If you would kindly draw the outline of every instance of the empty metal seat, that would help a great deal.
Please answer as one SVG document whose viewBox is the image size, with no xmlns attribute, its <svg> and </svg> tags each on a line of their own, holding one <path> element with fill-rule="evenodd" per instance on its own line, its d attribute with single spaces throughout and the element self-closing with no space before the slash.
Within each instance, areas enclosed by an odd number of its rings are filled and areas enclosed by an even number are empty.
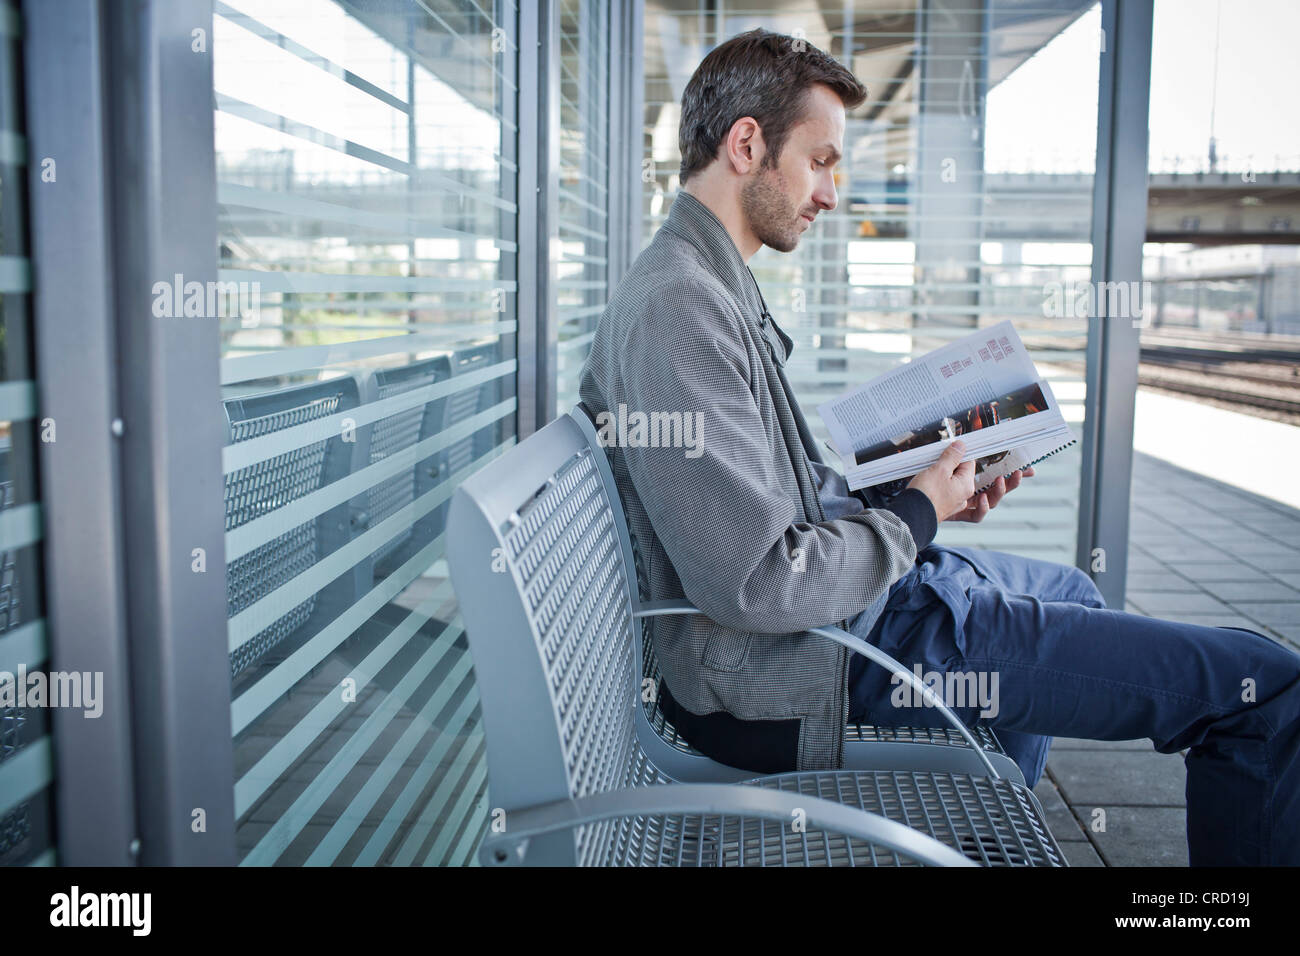
<svg viewBox="0 0 1300 956">
<path fill-rule="evenodd" d="M 372 427 L 368 457 L 372 464 L 412 447 L 441 432 L 444 427 L 446 398 L 436 398 L 377 420 Z M 367 521 L 370 527 L 376 525 L 427 493 L 438 483 L 443 456 L 441 452 L 424 456 L 409 468 L 374 485 L 368 493 Z M 368 404 L 445 381 L 452 376 L 450 357 L 444 355 L 392 369 L 377 370 L 370 375 L 366 387 L 366 400 Z M 375 578 L 385 577 L 441 533 L 446 508 L 440 508 L 408 526 L 391 538 L 371 556 Z"/>
<path fill-rule="evenodd" d="M 502 378 L 496 377 L 472 386 L 456 390 L 446 399 L 444 427 L 449 428 L 487 410 L 502 400 Z M 490 452 L 498 443 L 495 436 L 495 427 L 484 427 L 449 446 L 442 459 L 442 475 L 450 475 L 467 467 Z M 452 376 L 464 376 L 500 362 L 500 342 L 492 342 L 459 350 L 451 356 Z"/>
<path fill-rule="evenodd" d="M 641 603 L 635 591 L 635 567 L 624 518 L 609 466 L 590 420 L 577 411 L 552 423 L 463 482 L 453 498 L 448 529 L 450 567 L 475 662 L 488 754 L 492 828 L 479 850 L 484 864 L 856 865 L 1066 865 L 1034 795 L 1023 784 L 1000 775 L 952 712 L 944 710 L 975 755 L 978 772 L 956 769 L 797 772 L 707 784 L 681 782 L 655 759 L 666 747 L 655 733 L 637 731 L 648 720 L 640 701 L 637 620 L 653 614 L 699 612 L 681 602 Z M 816 630 L 902 675 L 919 693 L 929 692 L 920 680 L 873 647 L 834 627 Z"/>
<path fill-rule="evenodd" d="M 18 627 L 22 619 L 17 573 L 17 554 L 11 550 L 0 551 L 0 636 Z M 0 765 L 16 754 L 23 744 L 23 728 L 27 718 L 25 709 L 14 706 L 1 706 L 0 711 Z M 0 858 L 26 839 L 30 832 L 28 806 L 26 801 L 0 813 Z M 0 511 L 12 508 L 15 503 L 15 487 L 13 477 L 10 473 L 10 442 L 8 438 L 0 438 Z"/>
<path fill-rule="evenodd" d="M 226 532 L 268 515 L 352 473 L 356 456 L 365 452 L 369 429 L 339 427 L 328 437 L 306 443 L 287 438 L 281 451 L 273 447 L 266 458 L 227 475 L 224 486 Z M 227 564 L 228 616 L 232 618 L 277 591 L 350 540 L 356 503 L 342 502 L 285 530 Z M 355 378 L 347 376 L 224 401 L 228 425 L 228 445 L 264 438 L 359 406 L 359 391 Z M 358 578 L 361 563 L 323 587 L 306 593 L 230 654 L 232 680 L 275 648 L 287 649 L 289 639 L 308 637 L 354 602 L 363 584 Z"/>
</svg>

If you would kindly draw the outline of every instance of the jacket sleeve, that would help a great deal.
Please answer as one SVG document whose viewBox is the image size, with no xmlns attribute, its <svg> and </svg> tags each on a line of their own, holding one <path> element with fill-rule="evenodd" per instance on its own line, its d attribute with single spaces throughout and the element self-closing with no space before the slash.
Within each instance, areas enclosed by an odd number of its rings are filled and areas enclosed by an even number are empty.
<svg viewBox="0 0 1300 956">
<path fill-rule="evenodd" d="M 825 512 L 829 503 L 836 506 L 835 517 L 857 513 L 866 508 L 883 508 L 896 514 L 907 524 L 918 551 L 928 545 L 937 533 L 937 515 L 928 497 L 917 489 L 902 488 L 894 494 L 887 494 L 878 486 L 849 491 L 845 477 L 830 466 L 810 459 L 809 464 L 815 476 Z"/>
<path fill-rule="evenodd" d="M 770 449 L 773 440 L 751 389 L 749 361 L 735 314 L 713 292 L 687 279 L 671 284 L 649 302 L 629 328 L 621 359 L 626 411 L 693 422 L 693 447 L 653 447 L 653 441 L 639 441 L 633 429 L 617 441 L 634 486 L 689 598 L 716 623 L 735 630 L 782 634 L 837 622 L 870 607 L 914 562 L 917 548 L 905 521 L 887 510 L 873 510 L 823 523 L 796 520 L 796 505 L 782 485 Z"/>
</svg>

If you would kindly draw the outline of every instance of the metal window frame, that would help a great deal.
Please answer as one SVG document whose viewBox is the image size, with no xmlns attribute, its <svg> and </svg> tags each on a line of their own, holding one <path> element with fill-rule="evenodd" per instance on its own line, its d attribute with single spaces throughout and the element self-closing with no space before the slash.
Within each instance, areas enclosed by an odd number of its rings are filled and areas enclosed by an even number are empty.
<svg viewBox="0 0 1300 956">
<path fill-rule="evenodd" d="M 611 64 L 622 63 L 625 69 L 611 69 L 611 89 L 609 99 L 609 194 L 610 198 L 608 251 L 609 255 L 608 284 L 611 293 L 626 274 L 637 255 L 642 227 L 641 174 L 644 152 L 644 0 L 621 0 L 612 6 L 610 23 L 611 39 Z"/>
<path fill-rule="evenodd" d="M 35 320 L 42 416 L 55 419 L 59 440 L 42 448 L 42 496 L 49 517 L 45 556 L 51 659 L 54 668 L 104 671 L 105 715 L 94 722 L 62 710 L 55 715 L 57 842 L 59 861 L 71 864 L 228 865 L 235 863 L 233 772 L 225 594 L 218 324 L 210 319 L 154 317 L 154 283 L 217 279 L 215 162 L 212 115 L 212 0 L 141 0 L 126 7 L 103 0 L 73 0 L 58 4 L 25 2 L 27 83 L 33 154 L 56 158 L 57 182 L 41 183 L 39 162 L 30 166 Z M 206 550 L 206 572 L 192 571 L 194 548 Z M 204 827 L 196 829 L 196 810 L 204 811 Z"/>
<path fill-rule="evenodd" d="M 103 673 L 103 716 L 86 720 L 79 711 L 60 708 L 51 713 L 55 763 L 55 838 L 59 863 L 73 865 L 127 865 L 136 831 L 124 569 L 120 501 L 119 451 L 111 430 L 117 411 L 112 301 L 113 275 L 108 250 L 109 212 L 104 148 L 106 117 L 101 99 L 103 51 L 98 4 L 92 0 L 52 4 L 31 0 L 23 5 L 26 106 L 29 150 L 28 179 L 33 285 L 32 310 L 40 420 L 54 424 L 54 441 L 39 442 L 40 498 L 46 516 L 43 547 L 45 608 L 52 670 Z M 44 159 L 53 160 L 54 182 L 42 182 Z"/>
<path fill-rule="evenodd" d="M 1141 281 L 1147 202 L 1148 132 L 1153 0 L 1102 0 L 1102 28 L 1108 44 L 1100 57 L 1097 147 L 1093 197 L 1091 278 L 1093 282 Z M 1105 314 L 1106 296 L 1098 295 L 1098 314 L 1089 318 L 1086 370 L 1086 417 L 1083 430 L 1076 563 L 1091 575 L 1109 607 L 1124 608 L 1133 448 L 1132 443 L 1139 356 L 1140 327 L 1127 318 L 1109 319 Z M 1092 571 L 1094 550 L 1102 549 L 1105 570 Z"/>
<path fill-rule="evenodd" d="M 153 285 L 181 273 L 187 282 L 217 281 L 217 212 L 213 116 L 212 0 L 137 0 L 126 14 L 114 4 L 103 9 L 107 51 L 104 90 L 109 109 L 116 329 L 122 372 L 118 388 L 122 420 L 122 499 L 133 694 L 140 863 L 151 865 L 230 865 L 236 862 L 229 664 L 227 654 L 222 450 L 225 440 L 219 377 L 220 333 L 217 319 L 157 319 L 152 314 Z M 206 551 L 206 572 L 192 571 L 193 551 Z M 192 826 L 200 809 L 206 820 L 202 833 Z M 195 51 L 196 31 L 202 31 L 207 44 Z"/>
<path fill-rule="evenodd" d="M 554 296 L 558 274 L 559 245 L 558 226 L 560 66 L 559 47 L 559 0 L 539 0 L 519 5 L 518 84 L 518 233 L 517 440 L 521 441 L 542 427 L 550 418 L 556 399 L 558 319 Z M 535 78 L 535 85 L 524 82 L 524 78 Z"/>
</svg>

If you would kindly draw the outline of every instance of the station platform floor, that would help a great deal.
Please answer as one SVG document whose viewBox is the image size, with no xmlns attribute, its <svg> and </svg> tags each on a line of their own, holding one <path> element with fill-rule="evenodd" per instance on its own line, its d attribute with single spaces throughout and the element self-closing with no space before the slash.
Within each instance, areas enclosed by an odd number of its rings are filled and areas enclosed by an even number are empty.
<svg viewBox="0 0 1300 956">
<path fill-rule="evenodd" d="M 1165 619 L 1251 628 L 1300 652 L 1300 429 L 1140 388 L 1135 423 L 1126 610 Z M 1156 753 L 1150 740 L 1110 742 L 1056 738 L 1037 793 L 1072 866 L 1187 866 L 1183 756 Z"/>
</svg>

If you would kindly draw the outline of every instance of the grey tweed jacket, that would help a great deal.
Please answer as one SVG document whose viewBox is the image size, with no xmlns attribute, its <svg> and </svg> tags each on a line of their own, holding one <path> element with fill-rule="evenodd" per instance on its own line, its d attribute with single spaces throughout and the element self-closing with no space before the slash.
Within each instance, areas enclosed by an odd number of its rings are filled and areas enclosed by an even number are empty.
<svg viewBox="0 0 1300 956">
<path fill-rule="evenodd" d="M 705 615 L 653 618 L 650 633 L 683 736 L 717 760 L 760 772 L 840 768 L 848 710 L 848 650 L 806 630 L 810 627 L 840 624 L 863 611 L 879 615 L 891 584 L 906 572 L 935 531 L 935 511 L 922 492 L 910 489 L 890 500 L 866 495 L 862 512 L 827 521 L 817 493 L 825 468 L 783 373 L 792 342 L 771 320 L 752 275 L 722 223 L 695 196 L 679 191 L 663 226 L 621 282 L 600 319 L 581 377 L 580 397 L 612 443 L 606 447 L 639 555 L 641 596 L 650 600 L 686 597 Z M 681 416 L 695 428 L 671 433 L 618 427 L 639 413 Z"/>
</svg>

